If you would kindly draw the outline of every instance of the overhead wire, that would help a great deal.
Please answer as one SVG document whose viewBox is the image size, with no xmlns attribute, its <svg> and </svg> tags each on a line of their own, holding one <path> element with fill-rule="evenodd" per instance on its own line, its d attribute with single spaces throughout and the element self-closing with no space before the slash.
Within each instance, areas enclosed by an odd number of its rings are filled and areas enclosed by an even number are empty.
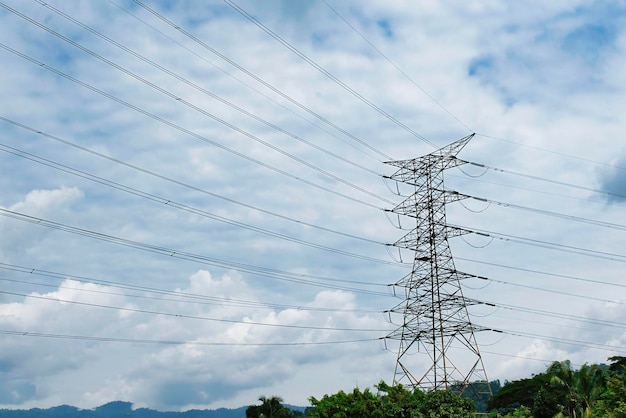
<svg viewBox="0 0 626 418">
<path fill-rule="evenodd" d="M 358 92 L 313 60 L 307 56 L 283 38 L 270 29 L 232 0 L 222 0 L 229 6 L 238 13 L 258 27 L 278 42 L 314 68 L 348 92 L 390 121 L 424 142 L 434 148 L 438 148 L 435 144 L 422 135 L 412 129 L 375 104 Z M 139 3 L 138 0 L 133 0 Z"/>
<path fill-rule="evenodd" d="M 544 287 L 535 286 L 496 279 L 484 277 L 478 277 L 481 279 L 486 280 L 492 283 L 496 283 L 505 285 L 510 286 L 518 287 L 549 293 L 557 294 L 590 300 L 598 301 L 608 303 L 619 305 L 626 305 L 626 303 L 615 299 L 609 299 L 592 296 L 588 294 L 583 295 L 564 291 L 561 290 L 551 289 Z"/>
<path fill-rule="evenodd" d="M 22 267 L 4 263 L 0 263 L 0 269 L 27 275 L 35 275 L 64 281 L 68 279 L 83 284 L 96 284 L 102 287 L 119 289 L 123 291 L 141 292 L 143 293 L 114 292 L 81 287 L 72 287 L 61 284 L 45 282 L 38 282 L 0 277 L 0 281 L 31 285 L 42 287 L 54 288 L 58 290 L 71 290 L 79 292 L 122 296 L 131 298 L 155 300 L 161 301 L 205 305 L 212 305 L 253 308 L 258 309 L 289 309 L 301 311 L 350 313 L 379 313 L 379 310 L 369 309 L 354 309 L 318 307 L 303 305 L 297 305 L 281 304 L 270 302 L 207 295 L 178 290 L 168 290 L 157 288 L 137 285 L 68 274 L 64 273 L 59 273 L 27 267 Z M 169 298 L 149 296 L 153 294 L 176 297 Z"/>
<path fill-rule="evenodd" d="M 321 283 L 310 279 L 340 283 L 345 279 L 331 278 L 301 273 L 295 273 L 216 258 L 141 242 L 127 239 L 51 221 L 2 208 L 0 206 L 0 215 L 9 218 L 65 232 L 144 251 L 203 264 L 239 271 L 290 282 L 320 287 L 352 291 L 352 292 L 389 297 L 386 293 L 370 291 L 351 287 Z"/>
<path fill-rule="evenodd" d="M 340 255 L 348 256 L 366 261 L 375 262 L 390 265 L 397 265 L 397 263 L 347 251 L 323 245 L 266 229 L 242 222 L 187 205 L 162 197 L 110 180 L 76 169 L 10 146 L 0 142 L 0 150 L 5 152 L 69 174 L 83 178 L 139 197 L 177 209 L 200 216 L 265 235 Z"/>
<path fill-rule="evenodd" d="M 539 150 L 544 152 L 582 161 L 617 169 L 626 170 L 625 166 L 608 163 L 577 156 L 561 152 L 526 144 L 503 138 L 501 138 L 481 133 L 476 133 L 476 135 L 482 137 L 500 141 L 510 143 L 519 146 Z"/>
<path fill-rule="evenodd" d="M 601 194 L 613 196 L 621 198 L 626 199 L 626 195 L 619 193 L 612 192 L 579 185 L 534 175 L 518 172 L 511 170 L 494 167 L 479 163 L 467 161 L 463 162 L 479 167 L 502 173 L 518 176 L 531 179 L 563 186 L 569 187 Z"/>
<path fill-rule="evenodd" d="M 346 163 L 377 176 L 381 176 L 377 172 L 354 161 L 348 159 L 342 156 L 303 138 L 259 116 L 240 107 L 216 94 L 185 78 L 116 41 L 47 3 L 40 0 L 33 0 L 59 15 L 69 20 L 75 24 L 142 61 L 195 89 L 237 111 L 297 141 Z"/>
<path fill-rule="evenodd" d="M 38 66 L 54 73 L 75 83 L 92 91 L 108 98 L 124 106 L 140 113 L 150 118 L 195 138 L 248 161 L 297 181 L 326 192 L 363 205 L 375 209 L 381 209 L 379 206 L 345 194 L 305 179 L 297 175 L 292 174 L 284 170 L 253 157 L 247 155 L 228 147 L 197 133 L 183 127 L 148 111 L 123 100 L 65 73 L 38 60 L 20 52 L 0 42 L 0 48 L 4 49 Z"/>
<path fill-rule="evenodd" d="M 622 254 L 596 250 L 588 249 L 580 247 L 556 243 L 508 234 L 478 229 L 470 229 L 452 225 L 448 225 L 451 227 L 477 234 L 481 236 L 490 237 L 500 240 L 528 245 L 565 252 L 619 262 L 626 262 L 626 254 Z"/>
<path fill-rule="evenodd" d="M 362 241 L 380 245 L 386 245 L 378 241 L 333 229 L 317 225 L 290 217 L 227 197 L 189 184 L 146 169 L 110 156 L 82 146 L 32 127 L 0 115 L 0 121 L 2 121 L 52 140 L 99 157 L 131 169 L 185 188 L 240 206 L 283 220 L 319 230 Z"/>
<path fill-rule="evenodd" d="M 30 23 L 99 60 L 182 104 L 252 140 L 329 178 L 346 185 L 360 192 L 383 201 L 389 204 L 393 202 L 351 182 L 340 177 L 274 145 L 223 119 L 190 102 L 150 81 L 115 63 L 59 33 L 1 2 L 0 6 Z M 311 182 L 306 181 L 299 177 L 274 167 L 272 170 L 296 180 L 301 181 L 308 185 L 327 191 L 331 190 Z M 226 103 L 231 107 L 258 121 L 269 123 L 239 107 L 235 107 L 229 102 L 220 98 L 220 102 Z M 220 144 L 219 148 L 241 157 L 246 155 Z M 273 127 L 295 139 L 299 137 L 284 130 L 272 124 Z M 245 156 L 246 160 L 259 164 L 260 160 Z M 204 140 L 208 143 L 215 146 L 217 142 Z M 333 191 L 333 193 L 342 197 L 347 196 Z M 262 167 L 269 168 L 267 164 L 263 163 Z M 175 77 L 182 81 L 182 77 Z M 217 98 L 216 94 L 210 97 Z M 202 89 L 205 94 L 209 92 Z M 354 200 L 351 196 L 347 198 Z M 173 73 L 168 72 L 171 76 Z"/>
<path fill-rule="evenodd" d="M 321 1 L 338 17 L 360 37 L 376 52 L 399 72 L 403 77 L 416 87 L 426 96 L 451 117 L 462 126 L 471 132 L 475 132 L 465 124 L 439 101 L 430 94 L 419 84 L 386 55 L 372 42 L 361 32 L 343 16 L 325 0 Z"/>
<path fill-rule="evenodd" d="M 619 230 L 626 230 L 626 225 L 609 222 L 572 215 L 525 206 L 512 203 L 504 202 L 486 198 L 457 192 L 453 191 L 454 195 L 488 203 L 489 205 L 493 204 L 504 207 L 516 209 L 553 217 L 604 227 Z M 487 209 L 488 207 L 480 211 L 475 211 L 464 205 L 459 201 L 464 208 L 473 213 L 480 213 Z"/>
<path fill-rule="evenodd" d="M 626 288 L 626 284 L 618 283 L 614 283 L 585 278 L 583 278 L 576 276 L 557 273 L 540 271 L 538 270 L 520 267 L 506 265 L 499 263 L 488 262 L 483 260 L 478 260 L 455 256 L 455 259 L 469 262 L 487 265 L 513 270 L 529 273 L 561 278 L 569 279 L 573 280 L 604 285 Z"/>
<path fill-rule="evenodd" d="M 366 156 L 380 163 L 381 159 L 375 157 L 364 149 L 359 147 L 354 144 L 355 141 L 349 141 L 340 137 L 334 132 L 317 124 L 311 120 L 306 118 L 253 86 L 235 75 L 212 62 L 202 55 L 193 50 L 162 31 L 123 6 L 112 0 L 106 0 L 110 3 L 141 23 L 157 33 L 164 38 L 193 55 L 197 58 L 208 64 L 218 71 L 249 89 L 253 91 L 260 96 L 305 122 L 349 146 Z M 296 101 L 292 97 L 291 101 Z M 306 106 L 301 104 L 302 108 Z"/>
<path fill-rule="evenodd" d="M 175 23 L 140 1 L 132 0 L 137 4 L 153 15 L 185 36 L 204 48 L 217 56 L 272 91 L 313 116 L 360 144 L 364 146 L 385 159 L 393 159 L 391 157 L 332 122 L 326 118 L 300 103 L 256 75 L 242 66 L 218 51 L 185 29 L 180 25 Z"/>
<path fill-rule="evenodd" d="M 243 324 L 253 326 L 261 326 L 307 330 L 339 331 L 344 332 L 386 332 L 389 330 L 383 329 L 353 328 L 337 327 L 329 327 L 306 325 L 283 324 L 277 323 L 260 322 L 249 320 L 240 320 L 203 316 L 166 312 L 137 308 L 126 306 L 121 307 L 61 298 L 48 296 L 30 294 L 6 291 L 0 290 L 0 294 L 24 297 L 24 298 L 49 301 L 61 303 L 67 305 L 73 305 L 114 310 L 122 312 L 147 314 L 160 316 L 173 317 L 181 319 L 190 319 L 232 324 Z"/>
<path fill-rule="evenodd" d="M 607 200 L 601 200 L 590 197 L 586 197 L 584 198 L 566 195 L 560 193 L 550 192 L 544 190 L 540 190 L 506 184 L 495 182 L 478 179 L 471 176 L 468 177 L 472 177 L 471 181 L 500 186 L 512 189 L 527 191 L 540 194 L 551 196 L 561 197 L 569 199 L 587 202 L 599 203 L 605 205 Z M 618 202 L 612 202 L 613 205 L 618 206 L 626 207 L 626 204 Z M 464 179 L 464 177 L 458 176 L 451 174 L 447 174 L 447 177 L 460 178 Z"/>
<path fill-rule="evenodd" d="M 24 330 L 4 330 L 0 329 L 0 334 L 5 335 L 25 337 L 54 338 L 54 339 L 73 340 L 104 342 L 111 342 L 141 344 L 172 345 L 207 346 L 217 346 L 232 347 L 243 346 L 258 347 L 267 346 L 271 347 L 284 346 L 311 346 L 360 343 L 378 341 L 378 338 L 343 340 L 315 341 L 310 341 L 273 343 L 269 342 L 219 342 L 199 341 L 163 340 L 115 337 L 94 336 L 90 336 L 71 334 L 47 333 Z"/>
</svg>

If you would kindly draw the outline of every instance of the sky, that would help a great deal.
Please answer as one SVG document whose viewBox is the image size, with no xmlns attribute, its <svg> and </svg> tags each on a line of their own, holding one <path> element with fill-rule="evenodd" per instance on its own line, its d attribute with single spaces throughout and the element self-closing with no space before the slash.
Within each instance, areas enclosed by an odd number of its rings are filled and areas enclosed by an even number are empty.
<svg viewBox="0 0 626 418">
<path fill-rule="evenodd" d="M 226 0 L 222 1 L 5 1 L 0 6 L 0 135 L 0 408 L 49 407 L 66 403 L 88 409 L 117 399 L 164 411 L 253 405 L 259 396 L 280 396 L 289 404 L 308 405 L 308 397 L 393 381 L 398 343 L 385 338 L 403 318 L 383 313 L 403 301 L 391 285 L 410 273 L 413 253 L 390 246 L 416 226 L 413 219 L 388 212 L 412 192 L 388 178 L 396 169 L 384 162 L 417 158 L 475 132 L 458 157 L 468 163 L 444 172 L 446 188 L 470 197 L 446 205 L 447 224 L 475 232 L 448 239 L 457 270 L 476 276 L 461 281 L 471 323 L 483 330 L 475 334 L 489 380 L 514 380 L 543 371 L 552 361 L 570 359 L 574 365 L 603 362 L 626 351 L 624 212 L 626 204 L 626 4 L 622 1 L 449 1 Z M 410 365 L 417 375 L 430 364 L 425 353 L 416 353 Z M 453 345 L 447 353 L 462 363 L 467 351 Z"/>
</svg>

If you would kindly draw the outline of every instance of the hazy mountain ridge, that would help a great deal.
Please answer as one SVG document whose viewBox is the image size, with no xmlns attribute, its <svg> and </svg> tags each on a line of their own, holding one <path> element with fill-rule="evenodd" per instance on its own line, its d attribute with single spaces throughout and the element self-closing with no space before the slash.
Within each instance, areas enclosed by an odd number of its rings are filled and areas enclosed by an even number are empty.
<svg viewBox="0 0 626 418">
<path fill-rule="evenodd" d="M 27 410 L 20 410 L 0 409 L 0 417 L 5 418 L 119 418 L 123 417 L 134 418 L 245 418 L 245 411 L 247 406 L 234 409 L 221 408 L 214 410 L 191 410 L 183 412 L 165 412 L 144 408 L 132 409 L 132 403 L 121 401 L 114 401 L 92 409 L 81 409 L 67 405 L 58 406 L 45 409 L 35 408 Z"/>
</svg>

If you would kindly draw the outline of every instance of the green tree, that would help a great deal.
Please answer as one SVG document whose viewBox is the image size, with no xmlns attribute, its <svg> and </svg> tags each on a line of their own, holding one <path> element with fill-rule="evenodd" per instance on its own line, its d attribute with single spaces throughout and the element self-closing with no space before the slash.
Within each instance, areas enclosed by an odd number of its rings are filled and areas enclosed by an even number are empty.
<svg viewBox="0 0 626 418">
<path fill-rule="evenodd" d="M 294 412 L 282 405 L 282 398 L 275 396 L 269 398 L 262 396 L 258 398 L 262 405 L 251 405 L 246 410 L 246 418 L 290 418 L 297 416 Z"/>
<path fill-rule="evenodd" d="M 626 418 L 626 357 L 617 356 L 608 358 L 615 362 L 609 366 L 609 375 L 606 380 L 606 388 L 594 406 L 593 417 L 618 418 Z"/>
<path fill-rule="evenodd" d="M 531 377 L 514 381 L 507 381 L 504 385 L 487 403 L 487 410 L 491 411 L 494 410 L 501 414 L 505 414 L 515 410 L 522 406 L 529 408 L 533 408 L 535 404 L 535 399 L 539 391 L 543 387 L 549 387 L 550 383 L 550 377 L 544 373 L 540 373 Z M 549 416 L 551 418 L 556 412 Z"/>
<path fill-rule="evenodd" d="M 384 418 L 423 418 L 422 411 L 426 396 L 422 391 L 418 390 L 409 391 L 400 384 L 392 386 L 387 385 L 383 380 L 375 387 L 378 389 L 383 405 Z"/>
<path fill-rule="evenodd" d="M 313 409 L 308 411 L 307 416 L 311 418 L 384 418 L 383 407 L 383 403 L 381 399 L 374 394 L 368 389 L 361 391 L 356 387 L 351 393 L 340 391 L 333 395 L 325 395 L 319 400 L 314 397 L 309 398 Z"/>
<path fill-rule="evenodd" d="M 550 366 L 546 372 L 551 378 L 550 382 L 553 387 L 565 389 L 566 395 L 563 401 L 564 408 L 561 412 L 561 416 L 566 417 L 578 418 L 583 417 L 591 417 L 594 404 L 605 390 L 606 378 L 605 369 L 601 368 L 596 365 L 589 365 L 585 364 L 578 370 L 573 369 L 569 360 L 559 362 L 555 362 Z"/>
<path fill-rule="evenodd" d="M 475 407 L 474 403 L 469 399 L 460 397 L 451 391 L 439 390 L 426 393 L 426 397 L 422 411 L 423 415 L 428 418 L 474 418 Z"/>
</svg>

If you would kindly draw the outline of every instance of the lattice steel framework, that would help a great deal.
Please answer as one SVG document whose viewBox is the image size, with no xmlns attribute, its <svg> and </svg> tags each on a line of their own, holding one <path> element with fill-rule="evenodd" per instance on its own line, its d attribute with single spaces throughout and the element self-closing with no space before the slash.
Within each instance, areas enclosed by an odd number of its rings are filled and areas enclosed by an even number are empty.
<svg viewBox="0 0 626 418">
<path fill-rule="evenodd" d="M 470 135 L 432 153 L 415 159 L 386 162 L 399 168 L 393 175 L 387 178 L 413 186 L 414 193 L 389 212 L 413 217 L 417 227 L 392 245 L 414 251 L 413 269 L 409 274 L 393 285 L 395 289 L 403 289 L 404 301 L 389 311 L 390 320 L 396 313 L 402 316 L 402 323 L 386 338 L 400 341 L 394 375 L 394 382 L 425 390 L 447 389 L 462 393 L 470 383 L 479 381 L 487 383 L 483 390 L 490 391 L 486 374 L 474 333 L 483 329 L 471 323 L 467 308 L 472 302 L 464 297 L 459 279 L 470 276 L 455 269 L 448 239 L 470 232 L 446 225 L 446 204 L 464 198 L 464 196 L 444 190 L 444 170 L 461 165 L 465 162 L 456 158 L 457 153 L 474 137 Z M 425 357 L 413 355 L 420 353 L 427 355 L 431 364 L 423 374 L 415 374 L 410 361 Z"/>
</svg>

